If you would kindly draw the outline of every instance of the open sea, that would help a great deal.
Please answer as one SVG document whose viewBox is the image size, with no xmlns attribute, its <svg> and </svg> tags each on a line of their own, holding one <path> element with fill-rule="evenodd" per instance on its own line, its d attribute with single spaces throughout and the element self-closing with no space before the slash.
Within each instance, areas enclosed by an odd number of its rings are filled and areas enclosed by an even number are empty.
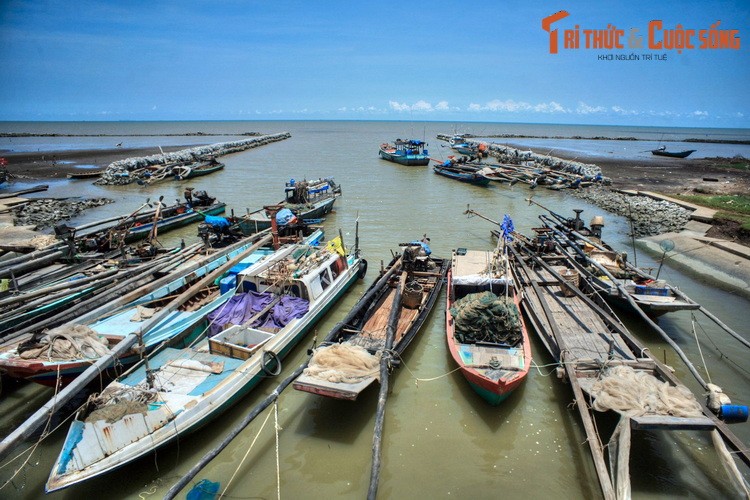
<svg viewBox="0 0 750 500">
<path fill-rule="evenodd" d="M 529 233 L 543 211 L 525 201 L 531 192 L 521 185 L 468 186 L 434 174 L 430 167 L 406 167 L 378 159 L 378 144 L 398 138 L 426 139 L 432 157 L 443 160 L 453 153 L 435 138 L 437 134 L 470 133 L 482 138 L 505 133 L 557 139 L 492 139 L 534 149 L 576 151 L 583 155 L 651 159 L 647 151 L 665 143 L 668 150 L 697 149 L 691 157 L 750 155 L 750 145 L 686 143 L 685 138 L 750 141 L 750 130 L 430 122 L 265 121 L 261 122 L 118 122 L 0 123 L 0 133 L 68 134 L 75 137 L 0 137 L 0 150 L 7 152 L 109 149 L 121 141 L 124 147 L 190 146 L 237 139 L 236 134 L 291 132 L 290 139 L 223 157 L 225 170 L 186 182 L 227 203 L 237 214 L 282 200 L 286 180 L 334 176 L 344 193 L 323 225 L 330 236 L 342 230 L 347 246 L 354 243 L 355 221 L 359 220 L 360 245 L 371 270 L 331 311 L 285 361 L 280 378 L 267 380 L 236 406 L 198 432 L 110 474 L 48 496 L 52 498 L 158 498 L 306 358 L 315 334 L 321 339 L 344 316 L 375 278 L 381 261 L 387 262 L 398 244 L 428 235 L 434 255 L 448 258 L 454 248 L 489 249 L 491 223 L 464 215 L 467 206 L 499 221 L 508 213 L 519 231 Z M 522 387 L 499 407 L 489 407 L 454 369 L 444 339 L 445 291 L 422 330 L 407 351 L 401 368 L 394 373 L 386 414 L 379 499 L 600 498 L 599 486 L 571 389 L 555 377 L 553 361 L 535 336 L 531 348 L 535 366 Z M 237 470 L 227 498 L 306 498 L 366 498 L 369 481 L 377 388 L 366 392 L 355 403 L 330 400 L 288 388 L 278 401 L 278 441 L 274 431 L 274 414 L 267 410 L 197 477 L 225 484 Z M 634 431 L 630 464 L 633 498 L 729 498 L 734 497 L 707 433 Z M 750 404 L 750 355 L 735 341 L 704 318 L 681 312 L 660 317 L 659 323 L 712 382 L 721 386 L 736 404 Z M 187 183 L 170 181 L 150 186 L 94 186 L 88 180 L 48 180 L 49 192 L 31 196 L 112 198 L 117 202 L 85 212 L 71 223 L 75 225 L 131 212 L 149 198 L 179 199 Z M 711 311 L 734 330 L 750 337 L 746 314 L 750 301 L 673 265 L 667 257 L 660 275 Z M 628 221 L 559 191 L 534 190 L 535 200 L 563 215 L 581 207 L 586 222 L 596 215 L 605 216 L 604 239 L 644 267 L 658 268 L 660 257 L 630 246 Z M 64 425 L 39 445 L 22 471 L 0 491 L 1 498 L 41 498 L 44 484 L 68 428 Z M 0 434 L 5 435 L 54 394 L 52 389 L 30 384 L 5 389 L 0 398 Z M 701 399 L 701 390 L 672 349 L 641 321 L 624 312 L 622 319 L 655 356 L 671 365 L 684 383 Z M 194 226 L 162 237 L 165 245 L 199 240 Z M 740 423 L 731 428 L 745 443 L 750 442 L 750 423 Z M 571 137 L 636 137 L 638 141 L 575 139 Z M 0 468 L 0 484 L 11 477 L 16 463 Z M 17 190 L 40 181 L 27 181 L 3 189 Z M 602 428 L 612 429 L 614 419 L 599 419 Z M 200 132 L 211 136 L 162 135 Z"/>
</svg>

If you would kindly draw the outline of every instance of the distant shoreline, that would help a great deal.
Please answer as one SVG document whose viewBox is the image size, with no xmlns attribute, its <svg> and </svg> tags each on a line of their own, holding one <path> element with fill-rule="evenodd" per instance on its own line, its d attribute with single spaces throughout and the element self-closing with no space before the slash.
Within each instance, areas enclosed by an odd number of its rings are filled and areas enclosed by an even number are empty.
<svg viewBox="0 0 750 500">
<path fill-rule="evenodd" d="M 543 139 L 566 140 L 590 140 L 613 141 L 641 141 L 654 142 L 654 139 L 641 139 L 633 137 L 619 137 L 597 136 L 590 137 L 578 136 L 544 136 L 516 134 L 494 134 L 482 135 L 462 134 L 463 138 L 524 139 Z M 723 144 L 750 145 L 750 140 L 735 140 L 688 138 L 686 139 L 663 139 L 659 142 L 677 142 L 700 143 Z"/>
<path fill-rule="evenodd" d="M 266 133 L 258 132 L 228 133 L 210 133 L 198 132 L 172 133 L 126 134 L 73 134 L 51 133 L 36 133 L 21 132 L 17 133 L 0 133 L 0 138 L 42 137 L 188 137 L 197 136 L 201 137 L 206 136 L 259 136 L 266 135 Z"/>
<path fill-rule="evenodd" d="M 0 133 L 0 138 L 49 137 L 202 137 L 225 136 L 238 136 L 249 137 L 267 135 L 263 132 L 211 133 L 199 132 L 169 133 L 155 133 L 141 134 L 137 133 L 119 134 L 104 133 L 98 134 L 39 133 L 21 132 Z M 578 135 L 566 136 L 533 135 L 519 134 L 462 134 L 461 137 L 470 138 L 515 139 L 536 139 L 614 141 L 638 141 L 653 142 L 655 139 L 640 139 L 635 137 L 583 136 Z M 750 145 L 750 140 L 712 139 L 689 138 L 685 139 L 663 139 L 659 142 L 677 142 L 719 144 Z"/>
</svg>

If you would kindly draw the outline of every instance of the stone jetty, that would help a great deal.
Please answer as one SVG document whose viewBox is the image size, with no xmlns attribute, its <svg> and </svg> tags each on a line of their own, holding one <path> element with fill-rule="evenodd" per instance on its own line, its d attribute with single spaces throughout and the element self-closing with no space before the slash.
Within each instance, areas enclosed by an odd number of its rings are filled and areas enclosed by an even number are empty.
<svg viewBox="0 0 750 500">
<path fill-rule="evenodd" d="M 594 204 L 608 211 L 622 216 L 631 220 L 634 234 L 638 238 L 682 230 L 691 218 L 691 211 L 669 201 L 657 199 L 650 197 L 624 193 L 596 186 L 587 189 L 571 190 L 569 194 Z"/>
<path fill-rule="evenodd" d="M 129 158 L 112 162 L 94 184 L 101 185 L 121 185 L 128 184 L 136 180 L 130 173 L 136 170 L 148 167 L 169 164 L 181 164 L 192 163 L 208 156 L 220 156 L 238 152 L 290 138 L 291 134 L 287 132 L 275 134 L 265 135 L 248 139 L 218 143 L 190 148 L 179 151 L 142 157 Z"/>
</svg>

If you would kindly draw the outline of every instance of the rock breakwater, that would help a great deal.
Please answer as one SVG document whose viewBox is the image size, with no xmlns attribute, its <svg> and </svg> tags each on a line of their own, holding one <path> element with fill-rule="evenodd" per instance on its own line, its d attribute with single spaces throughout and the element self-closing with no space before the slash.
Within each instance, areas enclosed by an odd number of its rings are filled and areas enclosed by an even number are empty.
<svg viewBox="0 0 750 500">
<path fill-rule="evenodd" d="M 128 184 L 137 180 L 129 174 L 135 170 L 157 165 L 163 165 L 172 163 L 179 164 L 193 163 L 208 156 L 220 156 L 238 152 L 286 139 L 292 136 L 289 132 L 284 132 L 245 139 L 195 147 L 173 152 L 142 157 L 129 158 L 112 162 L 94 184 L 101 185 L 123 185 Z"/>
<path fill-rule="evenodd" d="M 114 202 L 114 200 L 103 198 L 97 198 L 95 199 L 77 199 L 73 200 L 61 199 L 43 199 L 31 201 L 14 210 L 14 218 L 13 223 L 17 226 L 34 226 L 38 229 L 54 226 L 58 222 L 62 220 L 67 220 L 78 214 L 84 210 Z"/>
<path fill-rule="evenodd" d="M 634 235 L 640 238 L 670 232 L 680 231 L 688 223 L 691 211 L 665 200 L 656 200 L 650 197 L 625 194 L 601 187 L 592 187 L 587 189 L 568 191 L 571 195 L 594 204 L 608 211 L 627 218 L 632 221 Z"/>
</svg>

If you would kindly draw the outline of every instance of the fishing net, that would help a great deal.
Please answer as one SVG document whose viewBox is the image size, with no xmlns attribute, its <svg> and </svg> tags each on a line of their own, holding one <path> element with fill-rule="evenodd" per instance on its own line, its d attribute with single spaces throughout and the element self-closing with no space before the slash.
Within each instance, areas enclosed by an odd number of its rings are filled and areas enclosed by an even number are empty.
<svg viewBox="0 0 750 500">
<path fill-rule="evenodd" d="M 518 345 L 522 338 L 521 325 L 518 309 L 511 298 L 505 297 L 500 297 L 491 292 L 487 291 L 468 295 L 456 301 L 450 311 L 455 323 L 455 337 L 461 343 L 470 343 L 483 342 L 501 344 L 512 346 Z"/>
<path fill-rule="evenodd" d="M 379 378 L 380 351 L 373 355 L 363 347 L 345 344 L 333 344 L 333 345 L 321 347 L 315 350 L 308 366 L 303 374 L 323 380 L 336 383 L 355 383 L 371 377 Z"/>
<path fill-rule="evenodd" d="M 19 357 L 23 359 L 35 359 L 39 358 L 53 360 L 84 359 L 97 359 L 109 353 L 108 342 L 106 338 L 100 336 L 92 329 L 84 325 L 64 325 L 59 327 L 49 330 L 40 338 L 33 339 L 20 345 L 18 349 Z"/>
<path fill-rule="evenodd" d="M 647 372 L 637 371 L 627 366 L 615 366 L 606 370 L 601 378 L 594 383 L 591 388 L 591 395 L 595 398 L 593 408 L 598 411 L 614 410 L 631 417 L 645 415 L 667 415 L 679 417 L 694 417 L 703 415 L 700 405 L 691 392 L 684 386 L 671 386 L 668 382 L 663 382 Z"/>
<path fill-rule="evenodd" d="M 120 420 L 125 416 L 140 413 L 145 415 L 148 410 L 147 404 L 139 401 L 129 401 L 125 400 L 115 404 L 107 405 L 92 412 L 86 417 L 85 422 L 93 422 L 101 420 L 105 420 L 109 423 L 113 423 Z"/>
</svg>

